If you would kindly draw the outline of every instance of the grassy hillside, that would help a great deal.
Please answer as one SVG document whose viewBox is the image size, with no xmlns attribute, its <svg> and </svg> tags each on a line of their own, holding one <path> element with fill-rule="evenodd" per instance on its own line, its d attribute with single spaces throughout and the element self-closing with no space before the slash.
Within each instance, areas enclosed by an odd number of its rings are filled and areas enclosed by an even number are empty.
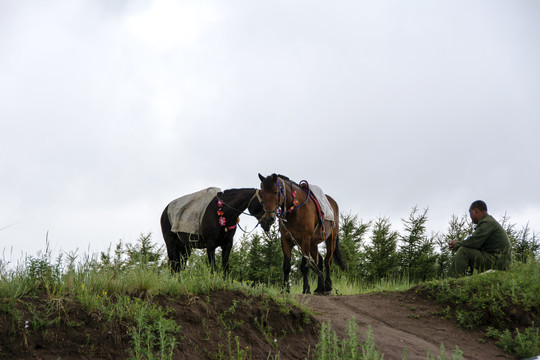
<svg viewBox="0 0 540 360">
<path fill-rule="evenodd" d="M 526 263 L 514 263 L 510 271 L 493 271 L 457 279 L 448 279 L 423 283 L 415 287 L 415 291 L 429 297 L 446 306 L 446 312 L 440 315 L 455 318 L 459 326 L 470 329 L 481 328 L 486 331 L 486 336 L 496 339 L 499 345 L 508 352 L 522 358 L 540 354 L 540 264 L 536 261 L 530 261 Z"/>
<path fill-rule="evenodd" d="M 78 261 L 75 256 L 53 259 L 49 253 L 26 259 L 24 267 L 12 270 L 0 268 L 0 358 L 29 358 L 46 353 L 57 358 L 105 358 L 162 359 L 185 356 L 235 359 L 288 357 L 325 358 L 326 350 L 340 347 L 351 348 L 350 342 L 337 340 L 328 327 L 318 325 L 307 309 L 301 307 L 291 296 L 281 294 L 278 288 L 239 282 L 223 278 L 221 274 L 211 275 L 204 261 L 193 261 L 181 275 L 172 275 L 151 245 L 143 242 L 135 246 L 118 246 L 114 252 Z M 408 290 L 433 299 L 444 306 L 441 317 L 455 318 L 460 327 L 484 329 L 486 337 L 492 337 L 508 352 L 522 358 L 540 353 L 539 319 L 540 307 L 540 265 L 534 261 L 526 263 L 516 263 L 510 271 L 481 274 L 459 279 L 450 279 L 426 282 L 414 286 L 406 281 L 387 279 L 369 287 L 353 284 L 345 278 L 335 280 L 335 287 L 345 295 L 369 291 Z M 372 349 L 373 359 L 380 355 L 373 346 L 373 339 L 367 339 L 363 349 Z M 302 343 L 306 346 L 299 350 L 293 343 Z M 257 350 L 249 344 L 258 344 Z"/>
</svg>

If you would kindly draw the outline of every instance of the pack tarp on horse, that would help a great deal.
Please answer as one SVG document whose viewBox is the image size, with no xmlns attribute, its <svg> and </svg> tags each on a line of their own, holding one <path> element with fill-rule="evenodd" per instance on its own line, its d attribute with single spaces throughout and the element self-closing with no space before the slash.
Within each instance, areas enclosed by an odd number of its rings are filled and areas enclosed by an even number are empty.
<svg viewBox="0 0 540 360">
<path fill-rule="evenodd" d="M 324 219 L 330 221 L 334 221 L 334 213 L 332 208 L 326 196 L 326 195 L 320 187 L 316 185 L 309 184 L 309 188 L 311 192 L 315 197 L 319 203 L 321 210 L 322 211 L 324 215 Z"/>
<path fill-rule="evenodd" d="M 176 233 L 181 232 L 191 234 L 202 235 L 201 227 L 202 219 L 206 210 L 208 205 L 221 189 L 216 187 L 210 187 L 194 193 L 183 196 L 169 203 L 168 208 L 168 215 L 171 226 L 171 231 Z"/>
</svg>

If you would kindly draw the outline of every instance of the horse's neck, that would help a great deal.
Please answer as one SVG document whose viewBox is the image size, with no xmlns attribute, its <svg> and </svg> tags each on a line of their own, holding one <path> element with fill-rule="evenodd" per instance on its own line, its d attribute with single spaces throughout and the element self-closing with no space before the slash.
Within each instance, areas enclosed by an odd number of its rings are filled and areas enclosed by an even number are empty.
<svg viewBox="0 0 540 360">
<path fill-rule="evenodd" d="M 255 192 L 255 189 L 239 189 L 237 190 L 230 190 L 227 194 L 223 196 L 223 201 L 232 208 L 228 210 L 242 212 L 247 208 L 249 201 Z"/>
<path fill-rule="evenodd" d="M 284 180 L 285 188 L 286 188 L 285 193 L 285 206 L 288 208 L 294 205 L 294 201 L 297 200 L 299 205 L 305 202 L 308 195 L 309 194 L 303 190 L 300 186 L 292 182 L 286 183 Z"/>
</svg>

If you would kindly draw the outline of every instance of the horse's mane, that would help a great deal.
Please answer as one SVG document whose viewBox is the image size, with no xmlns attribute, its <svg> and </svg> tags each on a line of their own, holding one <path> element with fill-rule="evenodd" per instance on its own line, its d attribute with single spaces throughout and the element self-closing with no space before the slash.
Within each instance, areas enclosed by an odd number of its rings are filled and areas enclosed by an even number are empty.
<svg viewBox="0 0 540 360">
<path fill-rule="evenodd" d="M 263 187 L 266 188 L 270 188 L 272 187 L 274 183 L 273 179 L 274 175 L 277 177 L 281 178 L 283 180 L 290 182 L 295 185 L 299 186 L 299 185 L 288 177 L 284 175 L 280 174 L 275 174 L 275 173 L 265 178 L 265 180 L 263 183 Z"/>
<path fill-rule="evenodd" d="M 276 174 L 277 176 L 285 180 L 292 181 L 290 178 L 284 175 L 280 174 Z"/>
<path fill-rule="evenodd" d="M 288 177 L 284 175 L 278 174 L 277 175 L 277 176 L 284 180 L 288 181 L 295 185 L 300 186 L 300 185 Z"/>
<path fill-rule="evenodd" d="M 254 188 L 234 188 L 230 189 L 227 189 L 219 193 L 225 195 L 230 193 L 235 192 L 247 190 L 251 190 L 256 191 L 256 189 Z"/>
</svg>

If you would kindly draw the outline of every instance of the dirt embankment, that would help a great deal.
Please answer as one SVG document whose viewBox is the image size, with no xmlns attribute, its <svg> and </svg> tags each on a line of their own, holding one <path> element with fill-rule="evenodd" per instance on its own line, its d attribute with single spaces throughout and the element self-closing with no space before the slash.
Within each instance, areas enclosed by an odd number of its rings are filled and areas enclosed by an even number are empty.
<svg viewBox="0 0 540 360">
<path fill-rule="evenodd" d="M 340 338 L 345 337 L 347 323 L 353 316 L 363 337 L 369 324 L 373 331 L 376 344 L 385 355 L 385 359 L 401 359 L 405 347 L 408 359 L 426 359 L 428 353 L 436 358 L 439 347 L 443 343 L 449 355 L 457 345 L 467 359 L 506 359 L 511 357 L 485 339 L 480 331 L 469 331 L 457 328 L 453 320 L 445 319 L 443 309 L 432 302 L 415 295 L 414 291 L 406 293 L 392 293 L 346 296 L 328 296 L 298 295 L 297 299 L 315 312 L 314 317 L 288 304 L 277 304 L 265 297 L 250 297 L 242 293 L 226 291 L 221 291 L 202 296 L 160 297 L 151 300 L 170 311 L 167 316 L 181 326 L 176 338 L 178 345 L 173 354 L 173 359 L 216 359 L 220 351 L 224 358 L 230 358 L 229 349 L 234 357 L 237 353 L 236 336 L 239 340 L 239 348 L 245 351 L 253 359 L 267 359 L 279 354 L 279 359 L 304 359 L 313 357 L 319 337 L 320 322 L 329 322 Z M 132 323 L 122 320 L 109 321 L 98 313 L 88 313 L 76 301 L 29 298 L 17 302 L 11 312 L 0 312 L 0 359 L 125 359 L 133 356 L 132 334 Z"/>
</svg>

